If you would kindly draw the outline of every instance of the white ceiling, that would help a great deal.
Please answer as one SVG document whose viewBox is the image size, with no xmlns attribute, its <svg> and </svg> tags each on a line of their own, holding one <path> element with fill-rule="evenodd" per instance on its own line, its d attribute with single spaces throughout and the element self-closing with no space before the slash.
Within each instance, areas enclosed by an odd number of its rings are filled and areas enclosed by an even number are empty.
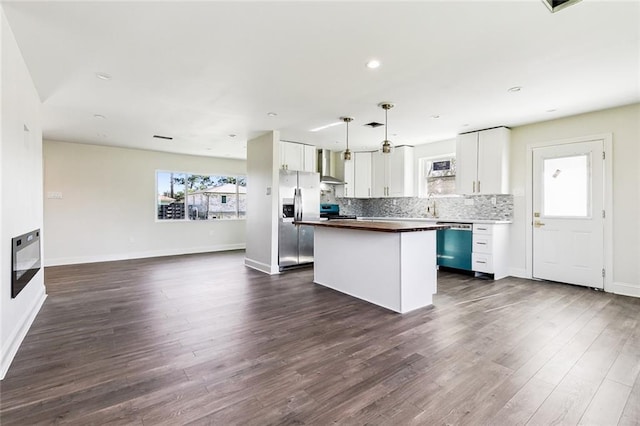
<svg viewBox="0 0 640 426">
<path fill-rule="evenodd" d="M 94 2 L 1 2 L 43 102 L 44 138 L 202 155 L 238 158 L 246 157 L 246 141 L 268 130 L 279 130 L 283 139 L 310 143 L 336 150 L 344 148 L 345 124 L 313 133 L 309 129 L 335 122 L 344 114 L 356 117 L 350 126 L 350 146 L 355 149 L 376 149 L 384 138 L 384 127 L 372 129 L 363 125 L 372 121 L 384 122 L 384 111 L 376 105 L 385 100 L 397 104 L 389 113 L 389 139 L 396 144 L 419 144 L 452 138 L 458 133 L 501 125 L 516 126 L 640 101 L 640 1 L 585 0 L 552 15 L 540 0 L 483 1 L 442 1 L 202 2 Z M 364 67 L 369 58 L 379 58 L 383 65 L 374 71 Z M 172 136 L 174 141 L 154 140 L 153 134 Z M 112 75 L 110 82 L 96 78 L 96 72 Z M 522 86 L 520 93 L 508 92 L 512 86 Z"/>
</svg>

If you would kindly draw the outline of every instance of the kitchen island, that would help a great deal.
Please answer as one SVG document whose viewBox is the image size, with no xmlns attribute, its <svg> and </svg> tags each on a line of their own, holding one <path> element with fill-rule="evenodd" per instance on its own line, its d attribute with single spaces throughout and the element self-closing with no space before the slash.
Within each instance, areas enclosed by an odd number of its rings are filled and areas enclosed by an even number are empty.
<svg viewBox="0 0 640 426">
<path fill-rule="evenodd" d="M 404 313 L 431 305 L 433 295 L 437 290 L 436 249 L 436 230 L 448 227 L 429 223 L 344 220 L 330 220 L 328 221 L 300 221 L 296 224 L 314 226 L 314 282 L 352 296 L 400 313 Z"/>
</svg>

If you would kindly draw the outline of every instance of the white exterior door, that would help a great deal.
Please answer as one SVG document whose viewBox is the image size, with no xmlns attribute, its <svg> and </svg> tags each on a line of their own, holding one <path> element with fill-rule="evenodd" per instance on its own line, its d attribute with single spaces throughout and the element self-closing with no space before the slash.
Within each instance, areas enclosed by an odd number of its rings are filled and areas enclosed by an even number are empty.
<svg viewBox="0 0 640 426">
<path fill-rule="evenodd" d="M 599 288 L 603 288 L 604 248 L 604 157 L 604 140 L 592 141 L 542 147 L 533 149 L 533 277 L 548 280 Z"/>
</svg>

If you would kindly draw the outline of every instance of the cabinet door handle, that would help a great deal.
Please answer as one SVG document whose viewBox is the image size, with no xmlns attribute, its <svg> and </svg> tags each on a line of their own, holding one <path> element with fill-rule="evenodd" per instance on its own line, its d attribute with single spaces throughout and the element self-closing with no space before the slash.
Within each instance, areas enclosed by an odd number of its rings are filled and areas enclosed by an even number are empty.
<svg viewBox="0 0 640 426">
<path fill-rule="evenodd" d="M 483 242 L 477 242 L 478 245 L 487 245 L 487 243 Z"/>
<path fill-rule="evenodd" d="M 480 187 L 481 183 L 482 182 L 478 181 L 478 193 L 482 192 L 481 191 Z"/>
<path fill-rule="evenodd" d="M 475 187 L 476 182 L 474 180 L 473 182 L 473 189 L 472 193 L 475 193 L 476 192 Z"/>
<path fill-rule="evenodd" d="M 482 264 L 486 264 L 486 261 L 477 261 L 476 263 Z"/>
</svg>

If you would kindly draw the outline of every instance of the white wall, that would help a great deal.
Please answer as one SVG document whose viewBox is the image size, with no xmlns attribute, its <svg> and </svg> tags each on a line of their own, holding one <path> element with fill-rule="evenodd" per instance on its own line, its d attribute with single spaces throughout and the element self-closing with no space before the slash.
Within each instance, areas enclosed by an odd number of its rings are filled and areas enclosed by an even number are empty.
<svg viewBox="0 0 640 426">
<path fill-rule="evenodd" d="M 278 273 L 278 217 L 279 147 L 280 132 L 270 132 L 262 136 L 251 140 L 247 143 L 247 240 L 245 265 L 270 274 Z"/>
<path fill-rule="evenodd" d="M 524 198 L 526 178 L 526 150 L 528 144 L 574 138 L 609 133 L 613 135 L 613 274 L 614 288 L 605 290 L 640 297 L 640 166 L 640 103 L 627 106 L 588 113 L 560 119 L 512 128 L 511 141 L 511 189 L 514 194 L 514 222 L 511 227 L 511 265 L 513 270 L 525 270 L 525 261 L 526 203 Z"/>
<path fill-rule="evenodd" d="M 45 198 L 44 202 L 46 238 L 45 243 L 45 265 L 80 263 L 245 248 L 245 220 L 197 221 L 156 221 L 156 170 L 189 172 L 201 174 L 246 174 L 246 161 L 195 156 L 55 141 L 44 141 L 44 169 L 45 195 L 51 192 L 62 192 L 62 199 Z"/>
<path fill-rule="evenodd" d="M 16 298 L 11 298 L 11 285 L 12 263 L 10 247 L 11 238 L 39 228 L 43 230 L 42 181 L 42 137 L 40 117 L 40 100 L 0 4 L 0 35 L 1 41 L 0 92 L 2 97 L 0 111 L 0 198 L 2 202 L 0 210 L 1 229 L 0 236 L 0 378 L 4 377 L 14 356 L 45 299 L 44 275 L 42 268 Z M 25 132 L 24 125 L 30 130 Z"/>
</svg>

